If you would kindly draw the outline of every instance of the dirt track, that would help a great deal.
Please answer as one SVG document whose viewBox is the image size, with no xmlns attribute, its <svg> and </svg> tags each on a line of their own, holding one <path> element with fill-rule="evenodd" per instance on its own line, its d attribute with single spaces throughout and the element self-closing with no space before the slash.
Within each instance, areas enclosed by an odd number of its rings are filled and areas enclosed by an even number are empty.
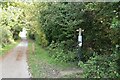
<svg viewBox="0 0 120 80">
<path fill-rule="evenodd" d="M 1 71 L 2 73 L 2 78 L 30 78 L 30 73 L 28 71 L 27 56 L 26 54 L 28 43 L 27 41 L 23 41 L 19 43 L 12 51 L 7 54 L 9 55 L 5 56 L 1 61 L 0 59 L 0 68 L 2 68 L 2 71 L 0 69 L 0 73 Z M 0 75 L 1 77 L 1 74 Z"/>
</svg>

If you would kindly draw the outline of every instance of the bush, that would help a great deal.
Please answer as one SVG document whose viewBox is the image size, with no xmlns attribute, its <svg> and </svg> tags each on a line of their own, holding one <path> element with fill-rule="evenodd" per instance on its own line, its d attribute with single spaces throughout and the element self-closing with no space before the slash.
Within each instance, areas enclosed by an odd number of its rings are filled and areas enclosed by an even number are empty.
<svg viewBox="0 0 120 80">
<path fill-rule="evenodd" d="M 45 37 L 44 33 L 39 31 L 36 35 L 36 42 L 42 46 L 43 47 L 44 47 L 48 45 L 48 41 L 46 39 L 46 35 Z"/>
<path fill-rule="evenodd" d="M 49 55 L 56 60 L 62 62 L 74 62 L 75 60 L 76 55 L 75 52 L 64 50 L 63 44 L 57 43 L 52 42 L 48 48 L 47 48 L 49 51 Z"/>
<path fill-rule="evenodd" d="M 7 45 L 8 44 L 15 42 L 14 41 L 12 37 L 12 33 L 10 31 L 10 27 L 8 26 L 1 26 L 0 29 L 1 30 L 0 35 L 1 46 L 3 47 Z"/>
<path fill-rule="evenodd" d="M 83 67 L 83 76 L 86 78 L 116 78 L 120 77 L 119 73 L 117 71 L 118 67 L 116 62 L 118 59 L 117 53 L 114 51 L 114 53 L 108 56 L 109 55 L 95 55 L 95 56 L 90 58 L 84 65 L 84 63 L 80 61 L 78 64 L 82 69 Z"/>
</svg>

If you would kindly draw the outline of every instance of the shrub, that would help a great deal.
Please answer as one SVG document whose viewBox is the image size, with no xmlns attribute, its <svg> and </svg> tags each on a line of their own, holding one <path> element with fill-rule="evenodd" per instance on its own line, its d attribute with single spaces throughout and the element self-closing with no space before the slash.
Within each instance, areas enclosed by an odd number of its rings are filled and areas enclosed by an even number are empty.
<svg viewBox="0 0 120 80">
<path fill-rule="evenodd" d="M 46 37 L 44 33 L 39 31 L 38 32 L 36 35 L 36 42 L 42 46 L 43 47 L 47 46 L 48 42 L 46 39 Z"/>
<path fill-rule="evenodd" d="M 84 65 L 84 63 L 80 61 L 78 64 L 82 69 L 83 67 L 83 76 L 86 78 L 116 78 L 120 77 L 119 73 L 117 71 L 118 67 L 116 62 L 118 59 L 117 53 L 115 51 L 114 53 L 108 56 L 109 55 L 95 55 L 95 56 L 90 58 Z"/>
<path fill-rule="evenodd" d="M 75 60 L 76 55 L 75 52 L 64 50 L 63 44 L 57 43 L 52 42 L 48 48 L 47 48 L 49 51 L 49 55 L 56 60 L 62 62 L 70 62 L 70 61 L 74 62 Z"/>
</svg>

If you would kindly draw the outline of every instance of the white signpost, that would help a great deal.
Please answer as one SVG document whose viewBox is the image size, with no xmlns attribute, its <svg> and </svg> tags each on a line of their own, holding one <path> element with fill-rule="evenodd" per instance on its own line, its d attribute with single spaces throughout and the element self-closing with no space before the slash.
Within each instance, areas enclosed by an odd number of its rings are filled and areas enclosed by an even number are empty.
<svg viewBox="0 0 120 80">
<path fill-rule="evenodd" d="M 82 34 L 81 36 L 82 31 L 85 31 L 80 28 L 75 31 L 79 31 L 78 40 L 79 44 L 78 44 L 81 48 L 82 44 Z"/>
<path fill-rule="evenodd" d="M 78 40 L 78 47 L 79 45 L 78 50 L 78 56 L 80 60 L 82 56 L 81 48 L 82 46 L 82 34 L 81 36 L 82 31 L 85 31 L 80 28 L 75 31 L 79 31 Z"/>
</svg>

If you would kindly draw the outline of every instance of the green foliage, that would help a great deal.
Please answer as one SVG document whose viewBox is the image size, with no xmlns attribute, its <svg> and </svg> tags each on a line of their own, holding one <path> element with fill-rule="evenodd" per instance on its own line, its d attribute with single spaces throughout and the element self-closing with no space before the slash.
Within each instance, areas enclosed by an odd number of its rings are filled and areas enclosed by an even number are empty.
<svg viewBox="0 0 120 80">
<path fill-rule="evenodd" d="M 0 36 L 1 34 L 0 39 L 2 47 L 10 43 L 14 42 L 12 38 L 12 33 L 10 31 L 10 27 L 8 26 L 5 27 L 3 24 L 0 28 L 1 32 L 0 30 Z"/>
<path fill-rule="evenodd" d="M 49 50 L 49 55 L 57 61 L 62 62 L 74 62 L 75 61 L 77 56 L 75 52 L 67 51 L 62 48 L 64 48 L 62 42 L 61 44 L 59 43 L 55 43 L 53 41 L 47 49 Z"/>
<path fill-rule="evenodd" d="M 23 13 L 23 9 L 19 8 L 21 7 L 13 6 L 13 3 L 16 4 L 13 2 L 0 2 L 0 11 L 1 11 L 0 15 L 3 15 L 1 16 L 0 17 L 1 18 L 0 21 L 1 22 L 0 25 L 1 33 L 0 31 L 1 38 L 0 38 L 2 43 L 2 45 L 1 43 L 2 47 L 3 47 L 8 44 L 14 42 L 14 40 L 20 39 L 19 38 L 19 36 L 18 35 L 22 28 L 27 26 L 26 25 L 25 19 Z"/>
<path fill-rule="evenodd" d="M 44 47 L 48 45 L 48 49 L 50 52 L 50 56 L 54 58 L 55 60 L 63 62 L 75 61 L 77 56 L 76 51 L 77 46 L 78 42 L 77 39 L 78 34 L 75 29 L 81 28 L 85 31 L 82 33 L 83 37 L 83 45 L 81 49 L 82 49 L 83 55 L 82 61 L 84 61 L 88 63 L 84 65 L 85 67 L 85 77 L 114 77 L 118 77 L 118 72 L 116 69 L 117 66 L 115 61 L 117 60 L 117 63 L 119 63 L 119 59 L 115 57 L 120 55 L 118 51 L 116 55 L 113 49 L 117 44 L 119 48 L 120 46 L 120 25 L 119 6 L 120 2 L 106 3 L 95 3 L 91 2 L 87 3 L 78 3 L 64 2 L 58 3 L 54 2 L 50 3 L 36 3 L 32 2 L 31 4 L 27 3 L 19 2 L 0 2 L 0 16 L 0 23 L 0 30 L 2 30 L 0 33 L 0 38 L 2 42 L 3 47 L 4 46 L 10 43 L 16 39 L 18 39 L 18 35 L 22 28 L 25 27 L 28 29 L 29 37 L 35 40 L 39 44 Z M 94 51 L 98 55 L 94 56 Z M 105 69 L 107 65 L 108 69 Z M 100 68 L 97 67 L 100 66 Z M 113 71 L 114 73 L 111 72 Z"/>
<path fill-rule="evenodd" d="M 118 77 L 118 66 L 116 62 L 117 60 L 118 62 L 118 54 L 117 54 L 112 50 L 114 46 L 119 45 L 120 45 L 120 36 L 119 30 L 120 32 L 119 18 L 120 20 L 119 11 L 119 2 L 107 3 L 92 3 L 94 2 L 88 3 L 72 3 L 66 2 L 56 3 L 52 2 L 54 3 L 34 3 L 27 6 L 26 7 L 25 14 L 27 14 L 26 17 L 29 22 L 30 20 L 29 26 L 30 31 L 30 35 L 34 35 L 35 39 L 37 43 L 43 46 L 50 45 L 48 46 L 49 54 L 49 55 L 55 59 L 55 60 L 63 62 L 75 61 L 77 56 L 76 51 L 77 46 L 78 42 L 77 39 L 78 34 L 75 30 L 81 27 L 85 31 L 82 33 L 83 37 L 83 44 L 82 48 L 83 56 L 82 61 L 86 61 L 86 64 L 83 64 L 84 73 L 85 77 L 92 77 L 96 78 L 103 77 L 101 78 L 110 77 Z M 94 56 L 94 51 L 98 55 Z M 27 10 L 27 7 L 28 7 L 31 6 L 29 10 Z"/>
<path fill-rule="evenodd" d="M 110 54 L 111 52 L 111 48 L 117 44 L 119 45 L 120 44 L 119 41 L 120 39 L 119 34 L 120 36 L 119 29 L 120 31 L 119 24 L 119 18 L 118 11 L 119 3 L 47 3 L 49 4 L 44 4 L 48 7 L 41 9 L 43 10 L 39 10 L 39 17 L 38 15 L 39 22 L 41 26 L 42 30 L 44 30 L 45 36 L 46 34 L 46 39 L 48 40 L 49 44 L 53 41 L 57 42 L 59 43 L 64 42 L 64 48 L 67 50 L 74 50 L 75 47 L 76 49 L 77 43 L 77 39 L 78 33 L 76 32 L 76 28 L 77 29 L 80 27 L 85 30 L 83 33 L 83 46 L 82 50 L 88 52 L 89 52 L 89 49 L 98 53 L 98 54 L 102 54 L 102 53 L 106 54 Z M 88 59 L 90 58 L 86 58 L 86 55 L 84 55 L 85 57 L 83 58 Z M 87 56 L 89 57 L 91 56 Z M 113 27 L 115 28 L 112 28 Z M 114 36 L 115 35 L 117 36 Z"/>
<path fill-rule="evenodd" d="M 1 19 L 0 20 L 1 24 L 0 22 L 0 31 L 1 29 L 0 34 L 0 39 L 2 47 L 6 45 L 7 44 L 12 42 L 12 33 L 10 31 L 11 27 L 10 29 L 10 25 L 9 27 L 7 20 L 8 22 L 7 18 L 7 14 L 8 14 L 4 9 L 3 11 L 2 7 L 0 7 L 0 11 L 1 11 L 0 15 L 3 15 L 1 16 L 0 17 Z"/>
<path fill-rule="evenodd" d="M 39 31 L 36 35 L 36 42 L 42 46 L 44 47 L 48 45 L 48 40 L 47 42 L 45 34 L 41 31 Z"/>
<path fill-rule="evenodd" d="M 78 10 L 82 8 L 83 7 L 79 5 L 81 4 L 77 4 L 67 3 L 69 4 L 61 3 L 48 3 L 47 8 L 44 10 L 40 12 L 40 17 L 39 19 L 41 20 L 39 20 L 46 35 L 46 37 L 50 44 L 52 41 L 59 42 L 64 41 L 65 47 L 68 49 L 72 48 L 71 44 L 72 45 L 75 44 L 75 43 L 77 39 L 76 29 L 80 26 L 77 26 L 83 21 L 79 20 L 81 19 L 80 16 L 82 15 L 81 10 Z M 79 13 L 81 13 L 79 17 L 77 13 L 73 13 L 77 11 Z M 79 9 L 74 9 L 77 7 Z M 68 48 L 69 46 L 70 48 Z M 81 7 L 78 7 L 79 6 Z"/>
<path fill-rule="evenodd" d="M 80 61 L 78 64 L 82 69 L 83 67 L 83 74 L 85 78 L 119 78 L 120 76 L 118 72 L 118 66 L 116 61 L 118 60 L 119 56 L 116 54 L 118 54 L 117 51 L 114 51 L 113 54 L 109 55 L 94 55 L 94 57 L 91 57 L 84 65 L 84 63 Z"/>
<path fill-rule="evenodd" d="M 76 57 L 78 56 L 74 53 L 76 53 L 77 44 L 77 38 L 78 34 L 75 30 L 81 27 L 85 31 L 82 33 L 83 37 L 83 43 L 82 50 L 83 56 L 82 61 L 86 62 L 86 64 L 81 64 L 80 66 L 84 65 L 83 66 L 84 72 L 84 77 L 101 78 L 106 78 L 106 77 L 110 78 L 114 78 L 118 77 L 120 68 L 119 70 L 117 63 L 119 64 L 119 59 L 117 58 L 118 54 L 114 54 L 113 50 L 112 50 L 114 46 L 119 45 L 120 45 L 120 36 L 119 17 L 119 2 L 113 3 L 71 3 L 67 2 L 69 3 L 42 3 L 42 6 L 45 6 L 45 8 L 38 7 L 39 13 L 38 19 L 39 23 L 39 29 L 43 30 L 43 34 L 44 33 L 49 44 L 49 46 L 50 56 L 54 58 L 55 60 L 63 62 L 73 61 L 77 60 Z M 93 57 L 94 53 L 93 55 L 94 51 L 98 55 Z"/>
</svg>

